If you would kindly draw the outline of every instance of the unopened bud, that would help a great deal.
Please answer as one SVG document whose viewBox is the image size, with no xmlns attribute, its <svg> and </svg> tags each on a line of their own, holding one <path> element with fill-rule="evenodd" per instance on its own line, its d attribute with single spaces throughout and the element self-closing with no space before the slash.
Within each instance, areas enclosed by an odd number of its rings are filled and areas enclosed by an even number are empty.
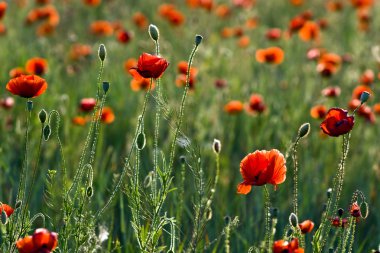
<svg viewBox="0 0 380 253">
<path fill-rule="evenodd" d="M 106 57 L 106 48 L 104 44 L 101 44 L 99 47 L 98 54 L 99 58 L 103 63 Z"/>
<path fill-rule="evenodd" d="M 225 224 L 228 225 L 229 225 L 231 221 L 231 217 L 227 215 L 227 216 L 224 217 Z"/>
<path fill-rule="evenodd" d="M 195 45 L 197 46 L 202 42 L 203 38 L 201 35 L 196 35 L 195 38 Z"/>
<path fill-rule="evenodd" d="M 28 100 L 27 103 L 27 109 L 28 111 L 32 111 L 33 107 L 33 102 L 30 100 Z"/>
<path fill-rule="evenodd" d="M 327 198 L 330 199 L 332 195 L 332 188 L 329 188 L 326 193 L 327 194 Z"/>
<path fill-rule="evenodd" d="M 93 196 L 93 188 L 94 187 L 90 186 L 86 189 L 86 195 L 89 199 L 90 198 Z"/>
<path fill-rule="evenodd" d="M 180 159 L 181 164 L 185 164 L 186 162 L 186 157 L 182 155 L 182 156 L 179 157 L 179 161 Z"/>
<path fill-rule="evenodd" d="M 367 202 L 363 202 L 363 204 L 362 202 L 360 206 L 361 214 L 362 218 L 366 219 L 368 217 L 369 211 L 368 203 Z"/>
<path fill-rule="evenodd" d="M 159 29 L 157 28 L 158 27 L 152 24 L 150 24 L 149 27 L 149 34 L 153 41 L 158 41 L 159 37 Z"/>
<path fill-rule="evenodd" d="M 341 217 L 343 216 L 344 210 L 341 208 L 339 208 L 337 212 L 338 216 Z"/>
<path fill-rule="evenodd" d="M 15 205 L 15 209 L 18 209 L 22 204 L 22 200 L 17 200 Z"/>
<path fill-rule="evenodd" d="M 43 108 L 39 113 L 38 115 L 39 119 L 42 124 L 45 123 L 47 117 L 47 113 Z"/>
<path fill-rule="evenodd" d="M 213 146 L 213 151 L 217 154 L 219 154 L 221 150 L 221 143 L 218 139 L 214 139 Z"/>
<path fill-rule="evenodd" d="M 334 253 L 334 248 L 329 248 L 329 253 Z"/>
<path fill-rule="evenodd" d="M 6 225 L 8 221 L 8 217 L 5 211 L 3 210 L 1 213 L 1 223 L 4 225 Z"/>
<path fill-rule="evenodd" d="M 50 125 L 46 125 L 43 129 L 43 134 L 45 142 L 46 141 L 48 141 L 51 134 L 51 129 Z"/>
<path fill-rule="evenodd" d="M 146 145 L 146 141 L 145 134 L 143 133 L 139 133 L 137 137 L 136 144 L 136 146 L 138 150 L 142 150 L 145 146 Z"/>
<path fill-rule="evenodd" d="M 310 130 L 310 123 L 305 123 L 301 125 L 298 131 L 298 136 L 299 138 L 303 138 L 307 136 L 309 134 Z"/>
<path fill-rule="evenodd" d="M 293 229 L 288 229 L 286 233 L 286 237 L 290 237 L 293 233 L 294 232 Z"/>
<path fill-rule="evenodd" d="M 293 213 L 291 213 L 289 217 L 289 223 L 294 227 L 298 227 L 298 217 Z"/>
<path fill-rule="evenodd" d="M 103 82 L 103 85 L 102 85 L 104 93 L 107 93 L 110 87 L 110 83 L 108 82 Z"/>
<path fill-rule="evenodd" d="M 277 219 L 278 215 L 278 208 L 274 208 L 270 210 L 272 211 L 271 212 L 272 218 Z"/>
</svg>

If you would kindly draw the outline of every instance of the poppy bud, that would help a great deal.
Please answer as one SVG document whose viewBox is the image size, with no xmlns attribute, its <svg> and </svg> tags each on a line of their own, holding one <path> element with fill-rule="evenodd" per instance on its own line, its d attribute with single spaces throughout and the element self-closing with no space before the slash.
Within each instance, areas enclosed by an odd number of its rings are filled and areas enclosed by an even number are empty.
<svg viewBox="0 0 380 253">
<path fill-rule="evenodd" d="M 38 115 L 39 119 L 42 124 L 45 123 L 47 117 L 47 113 L 43 108 L 39 113 Z"/>
<path fill-rule="evenodd" d="M 181 164 L 185 164 L 186 162 L 186 157 L 182 155 L 182 156 L 179 157 L 180 162 Z"/>
<path fill-rule="evenodd" d="M 217 154 L 219 154 L 221 150 L 221 143 L 218 139 L 214 139 L 213 146 L 213 151 Z"/>
<path fill-rule="evenodd" d="M 299 138 L 303 138 L 307 136 L 309 134 L 310 130 L 310 123 L 305 123 L 301 125 L 298 131 L 298 136 Z"/>
<path fill-rule="evenodd" d="M 152 40 L 157 42 L 159 38 L 159 31 L 158 27 L 152 24 L 150 24 L 149 27 L 149 34 L 152 39 Z"/>
<path fill-rule="evenodd" d="M 90 198 L 93 196 L 93 188 L 94 187 L 90 186 L 86 189 L 86 195 L 89 199 Z"/>
<path fill-rule="evenodd" d="M 107 93 L 109 89 L 110 85 L 110 83 L 108 82 L 103 82 L 103 85 L 102 85 L 104 93 Z"/>
<path fill-rule="evenodd" d="M 327 210 L 327 205 L 325 202 L 322 207 L 322 212 L 326 212 Z"/>
<path fill-rule="evenodd" d="M 272 208 L 271 211 L 272 218 L 277 219 L 278 215 L 278 208 Z"/>
<path fill-rule="evenodd" d="M 17 202 L 16 200 L 15 209 L 18 209 L 22 204 L 22 200 L 18 200 Z"/>
<path fill-rule="evenodd" d="M 286 233 L 286 237 L 290 237 L 293 233 L 294 232 L 293 229 L 288 229 Z"/>
<path fill-rule="evenodd" d="M 195 38 L 195 45 L 197 46 L 202 42 L 203 38 L 201 35 L 196 35 Z"/>
<path fill-rule="evenodd" d="M 298 217 L 293 213 L 291 213 L 289 217 L 289 223 L 294 227 L 298 227 Z"/>
<path fill-rule="evenodd" d="M 338 216 L 341 217 L 343 216 L 344 210 L 341 208 L 339 208 L 337 212 Z"/>
<path fill-rule="evenodd" d="M 51 134 L 51 130 L 50 125 L 46 125 L 43 129 L 43 134 L 45 142 L 46 141 L 48 141 Z"/>
<path fill-rule="evenodd" d="M 8 221 L 8 217 L 5 211 L 3 210 L 1 214 L 1 223 L 4 225 L 6 225 Z"/>
<path fill-rule="evenodd" d="M 207 212 L 206 213 L 206 217 L 207 221 L 211 220 L 213 215 L 212 208 L 208 208 Z"/>
<path fill-rule="evenodd" d="M 32 111 L 33 107 L 33 102 L 29 100 L 27 102 L 27 109 L 28 111 Z"/>
<path fill-rule="evenodd" d="M 329 188 L 326 193 L 327 193 L 327 198 L 330 199 L 332 195 L 332 188 Z"/>
<path fill-rule="evenodd" d="M 334 248 L 329 248 L 329 253 L 334 253 Z"/>
<path fill-rule="evenodd" d="M 366 218 L 368 217 L 369 209 L 368 204 L 367 202 L 363 202 L 362 204 L 361 202 L 360 209 L 362 211 L 361 213 L 361 217 L 365 219 Z"/>
<path fill-rule="evenodd" d="M 104 44 L 102 44 L 99 46 L 98 55 L 99 58 L 103 63 L 106 57 L 106 48 Z"/>
<path fill-rule="evenodd" d="M 369 98 L 370 97 L 370 93 L 366 91 L 363 91 L 361 94 L 360 98 L 361 104 L 365 103 Z"/>
<path fill-rule="evenodd" d="M 231 221 L 231 217 L 227 215 L 227 216 L 224 217 L 225 224 L 228 225 L 229 225 Z"/>
<path fill-rule="evenodd" d="M 138 150 L 142 150 L 145 146 L 146 145 L 146 141 L 145 134 L 140 132 L 137 137 L 136 144 L 136 146 Z"/>
</svg>

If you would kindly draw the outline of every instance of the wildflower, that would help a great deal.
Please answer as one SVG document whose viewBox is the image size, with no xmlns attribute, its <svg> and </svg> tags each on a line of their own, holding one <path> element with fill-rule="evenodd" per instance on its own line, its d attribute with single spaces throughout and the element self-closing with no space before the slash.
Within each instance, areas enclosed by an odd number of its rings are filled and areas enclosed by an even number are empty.
<svg viewBox="0 0 380 253">
<path fill-rule="evenodd" d="M 93 110 L 96 104 L 96 99 L 94 98 L 83 98 L 80 103 L 80 110 L 84 112 L 88 112 Z"/>
<path fill-rule="evenodd" d="M 284 182 L 286 178 L 286 171 L 285 158 L 277 149 L 273 149 L 269 151 L 263 150 L 258 150 L 253 153 L 248 154 L 240 163 L 240 171 L 242 175 L 244 181 L 238 185 L 237 191 L 241 194 L 248 194 L 251 190 L 252 185 L 260 186 L 266 184 L 273 184 L 276 188 L 278 184 L 280 184 Z"/>
<path fill-rule="evenodd" d="M 304 25 L 306 21 L 303 17 L 297 16 L 290 20 L 288 27 L 290 34 L 294 34 L 292 33 L 299 31 Z"/>
<path fill-rule="evenodd" d="M 330 136 L 336 137 L 347 133 L 351 131 L 354 125 L 354 116 L 347 116 L 348 112 L 347 111 L 340 108 L 331 108 L 327 113 L 327 114 L 324 121 L 320 124 L 320 128 L 322 129 L 324 133 Z"/>
<path fill-rule="evenodd" d="M 302 27 L 299 31 L 299 37 L 304 41 L 308 41 L 312 40 L 317 41 L 319 38 L 319 33 L 320 33 L 319 29 L 320 29 L 317 23 L 311 21 L 307 21 Z"/>
<path fill-rule="evenodd" d="M 375 115 L 371 108 L 372 107 L 370 107 L 366 105 L 362 105 L 359 109 L 358 111 L 358 115 L 364 118 L 370 123 L 375 123 L 376 119 L 375 120 Z"/>
<path fill-rule="evenodd" d="M 328 87 L 322 90 L 322 92 L 321 92 L 323 96 L 328 97 L 338 97 L 340 95 L 341 91 L 340 87 L 336 86 L 330 86 L 332 87 Z"/>
<path fill-rule="evenodd" d="M 366 69 L 368 70 L 365 70 L 361 76 L 360 75 L 359 81 L 364 84 L 367 85 L 369 85 L 373 83 L 375 78 L 375 74 L 374 73 L 371 69 Z"/>
<path fill-rule="evenodd" d="M 81 116 L 77 116 L 72 119 L 72 122 L 74 125 L 83 126 L 87 123 L 87 120 L 88 122 L 87 118 Z"/>
<path fill-rule="evenodd" d="M 241 36 L 238 41 L 237 43 L 240 48 L 245 48 L 249 46 L 250 42 L 250 37 L 246 35 L 245 36 Z"/>
<path fill-rule="evenodd" d="M 355 217 L 357 218 L 361 216 L 361 212 L 360 207 L 356 201 L 353 203 L 352 204 L 350 208 L 350 212 L 351 216 Z"/>
<path fill-rule="evenodd" d="M 106 124 L 110 124 L 115 120 L 115 116 L 112 109 L 109 107 L 104 107 L 102 111 L 101 117 L 101 121 Z"/>
<path fill-rule="evenodd" d="M 133 21 L 137 27 L 138 26 L 141 29 L 146 29 L 144 28 L 148 27 L 148 20 L 144 14 L 140 12 L 136 12 L 133 16 Z"/>
<path fill-rule="evenodd" d="M 132 38 L 132 34 L 129 32 L 125 30 L 121 30 L 117 32 L 116 37 L 117 35 L 117 40 L 121 43 L 126 44 L 130 42 Z"/>
<path fill-rule="evenodd" d="M 6 86 L 6 89 L 12 93 L 12 94 L 20 96 L 26 98 L 31 98 L 36 97 L 44 93 L 47 87 L 48 86 L 46 81 L 42 78 L 36 75 L 22 75 L 22 76 L 11 79 Z"/>
<path fill-rule="evenodd" d="M 25 70 L 23 70 L 25 69 L 21 67 L 17 67 L 12 69 L 11 69 L 9 73 L 10 78 L 13 78 L 18 77 L 22 75 L 26 75 L 27 74 Z"/>
<path fill-rule="evenodd" d="M 83 0 L 83 3 L 86 5 L 94 7 L 94 6 L 98 6 L 101 2 L 101 0 Z"/>
<path fill-rule="evenodd" d="M 341 218 L 337 216 L 331 219 L 331 225 L 335 227 L 340 227 L 344 228 L 348 226 L 348 219 L 346 218 Z"/>
<path fill-rule="evenodd" d="M 146 78 L 141 78 L 143 79 L 135 80 L 137 79 L 132 79 L 130 83 L 131 89 L 134 91 L 138 91 L 143 89 L 144 90 L 148 90 L 150 86 L 150 79 Z M 156 83 L 152 82 L 151 89 L 152 91 L 154 88 Z"/>
<path fill-rule="evenodd" d="M 36 57 L 28 60 L 26 63 L 25 69 L 27 73 L 35 75 L 42 75 L 46 73 L 47 69 L 47 60 L 43 58 Z"/>
<path fill-rule="evenodd" d="M 294 238 L 289 242 L 285 240 L 279 240 L 274 242 L 273 247 L 273 253 L 286 253 L 284 252 L 293 253 L 303 253 L 304 251 L 304 249 L 299 247 L 298 239 Z"/>
<path fill-rule="evenodd" d="M 221 18 L 225 18 L 231 15 L 231 10 L 228 6 L 224 4 L 219 4 L 221 5 L 218 5 L 215 11 L 216 15 Z"/>
<path fill-rule="evenodd" d="M 334 12 L 341 11 L 343 8 L 343 2 L 338 0 L 331 0 L 326 3 L 326 9 L 329 11 Z"/>
<path fill-rule="evenodd" d="M 127 59 L 124 63 L 124 70 L 127 72 L 129 72 L 129 68 L 130 69 L 135 66 L 137 65 L 137 60 L 134 58 L 131 58 Z"/>
<path fill-rule="evenodd" d="M 16 242 L 16 246 L 19 252 L 20 253 L 37 253 L 39 252 L 50 253 L 54 251 L 58 244 L 58 234 L 54 232 L 49 232 L 47 229 L 43 228 L 38 228 L 40 229 L 36 229 L 32 236 L 27 236 L 22 239 L 20 239 Z"/>
<path fill-rule="evenodd" d="M 7 7 L 7 2 L 3 1 L 1 2 L 0 3 L 0 20 L 4 17 Z"/>
<path fill-rule="evenodd" d="M 0 106 L 5 109 L 9 109 L 13 107 L 14 103 L 14 99 L 11 97 L 7 97 L 5 98 L 0 100 Z"/>
<path fill-rule="evenodd" d="M 253 113 L 259 113 L 259 114 L 265 111 L 266 110 L 266 106 L 264 103 L 263 98 L 261 95 L 257 94 L 252 94 L 250 98 L 249 103 L 247 107 L 247 111 Z"/>
<path fill-rule="evenodd" d="M 321 119 L 325 117 L 327 112 L 327 108 L 323 105 L 316 105 L 311 108 L 310 113 L 311 117 L 317 119 Z"/>
<path fill-rule="evenodd" d="M 277 28 L 273 28 L 271 29 L 270 29 L 266 32 L 265 37 L 269 40 L 277 40 L 281 38 L 281 29 Z"/>
<path fill-rule="evenodd" d="M 109 21 L 101 20 L 97 20 L 99 21 L 95 21 L 91 24 L 90 29 L 91 33 L 98 36 L 110 36 L 113 34 L 114 30 L 112 25 Z"/>
<path fill-rule="evenodd" d="M 354 8 L 358 8 L 358 9 L 371 7 L 372 6 L 374 1 L 372 0 L 351 0 L 351 3 Z"/>
<path fill-rule="evenodd" d="M 86 44 L 82 44 L 76 43 L 71 46 L 69 54 L 70 59 L 74 61 L 90 56 L 92 53 L 92 51 L 91 46 L 90 46 Z"/>
<path fill-rule="evenodd" d="M 373 109 L 374 113 L 379 114 L 380 114 L 380 103 L 375 103 L 377 104 L 373 105 Z"/>
<path fill-rule="evenodd" d="M 310 220 L 307 220 L 303 221 L 303 222 L 299 224 L 299 227 L 302 233 L 304 234 L 309 233 L 313 230 L 314 226 L 314 223 Z"/>
<path fill-rule="evenodd" d="M 244 107 L 243 103 L 237 100 L 233 100 L 229 102 L 224 106 L 224 110 L 229 114 L 237 114 L 243 111 Z"/>
<path fill-rule="evenodd" d="M 282 63 L 284 58 L 284 53 L 282 49 L 278 47 L 271 47 L 264 49 L 260 49 L 256 51 L 256 59 L 259 63 L 263 63 L 278 64 Z"/>
<path fill-rule="evenodd" d="M 164 58 L 146 53 L 143 53 L 139 58 L 137 65 L 137 67 L 133 67 L 129 69 L 129 73 L 136 79 L 138 80 L 142 78 L 160 78 L 168 66 L 170 64 Z"/>
<path fill-rule="evenodd" d="M 255 3 L 255 0 L 233 0 L 232 2 L 234 6 L 248 9 L 248 8 L 252 7 Z"/>
<path fill-rule="evenodd" d="M 13 214 L 14 210 L 12 207 L 6 204 L 0 204 L 0 213 L 4 211 L 6 213 L 7 217 L 9 217 Z"/>
<path fill-rule="evenodd" d="M 219 79 L 215 80 L 215 84 L 214 82 L 216 88 L 221 88 L 219 89 L 224 88 L 228 85 L 228 84 L 227 80 L 223 79 Z"/>
</svg>

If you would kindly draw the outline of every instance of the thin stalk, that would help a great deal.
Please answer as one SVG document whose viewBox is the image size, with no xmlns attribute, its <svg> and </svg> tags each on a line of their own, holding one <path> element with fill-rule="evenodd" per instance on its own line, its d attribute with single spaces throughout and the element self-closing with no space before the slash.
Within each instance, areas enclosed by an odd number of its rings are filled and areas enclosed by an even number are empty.
<svg viewBox="0 0 380 253">
<path fill-rule="evenodd" d="M 269 212 L 270 214 L 270 195 L 266 185 L 264 185 L 265 204 L 265 247 L 266 249 L 270 249 L 271 226 L 270 221 Z"/>
<path fill-rule="evenodd" d="M 300 138 L 301 137 L 297 137 L 293 147 L 292 157 L 294 169 L 293 172 L 293 210 L 294 214 L 298 217 L 298 168 L 297 153 L 297 149 Z"/>
</svg>

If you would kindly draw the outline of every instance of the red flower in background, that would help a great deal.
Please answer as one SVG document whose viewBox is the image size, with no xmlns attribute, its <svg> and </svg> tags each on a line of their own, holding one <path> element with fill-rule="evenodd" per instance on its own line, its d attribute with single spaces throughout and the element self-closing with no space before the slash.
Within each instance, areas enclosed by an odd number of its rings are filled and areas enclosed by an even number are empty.
<svg viewBox="0 0 380 253">
<path fill-rule="evenodd" d="M 57 247 L 58 243 L 58 234 L 54 232 L 50 232 L 46 229 L 44 228 L 40 228 L 35 230 L 34 234 L 31 236 L 26 236 L 25 238 L 21 239 L 20 239 L 16 242 L 16 246 L 19 252 L 20 253 L 50 253 Z"/>
<path fill-rule="evenodd" d="M 244 107 L 243 103 L 241 101 L 235 100 L 233 100 L 229 102 L 224 106 L 224 110 L 229 114 L 237 114 L 243 111 Z"/>
<path fill-rule="evenodd" d="M 316 105 L 311 108 L 310 113 L 311 117 L 317 119 L 321 119 L 325 117 L 326 116 L 327 108 L 323 105 Z"/>
<path fill-rule="evenodd" d="M 25 69 L 27 73 L 35 75 L 42 75 L 46 73 L 48 65 L 47 60 L 43 58 L 37 57 L 29 59 L 26 63 L 25 68 Z"/>
<path fill-rule="evenodd" d="M 341 94 L 341 90 L 340 87 L 336 86 L 330 86 L 332 87 L 328 87 L 322 90 L 322 92 L 321 92 L 323 96 L 330 97 L 337 97 Z"/>
<path fill-rule="evenodd" d="M 260 186 L 266 184 L 273 184 L 275 187 L 279 184 L 283 183 L 286 178 L 286 162 L 284 157 L 277 149 L 273 149 L 269 151 L 263 150 L 258 150 L 253 153 L 248 154 L 240 163 L 240 171 L 242 175 L 244 181 L 237 186 L 237 192 L 241 194 L 248 194 L 251 190 L 252 185 Z"/>
<path fill-rule="evenodd" d="M 11 216 L 13 214 L 14 210 L 13 208 L 6 204 L 0 204 L 0 213 L 4 211 L 7 215 L 7 217 Z"/>
<path fill-rule="evenodd" d="M 320 124 L 320 128 L 322 129 L 324 133 L 330 136 L 335 137 L 345 134 L 351 131 L 354 125 L 354 116 L 347 116 L 348 112 L 347 111 L 340 108 L 331 108 L 327 113 L 327 114 L 324 121 Z"/>
<path fill-rule="evenodd" d="M 273 245 L 273 253 L 304 253 L 304 249 L 303 248 L 299 248 L 299 244 L 298 239 L 294 238 L 290 243 L 288 241 L 282 240 L 275 241 Z"/>
<path fill-rule="evenodd" d="M 7 3 L 5 1 L 1 1 L 0 4 L 0 20 L 4 17 L 7 7 Z"/>
<path fill-rule="evenodd" d="M 350 212 L 351 216 L 356 217 L 356 218 L 361 217 L 361 212 L 360 207 L 356 201 L 353 203 L 352 204 L 350 208 Z"/>
<path fill-rule="evenodd" d="M 12 93 L 12 94 L 20 96 L 26 98 L 31 98 L 36 97 L 44 93 L 48 86 L 46 80 L 36 75 L 23 75 L 18 77 L 17 77 L 10 80 L 6 86 L 6 89 Z"/>
<path fill-rule="evenodd" d="M 109 107 L 104 107 L 102 111 L 101 117 L 101 121 L 106 124 L 110 124 L 114 122 L 115 118 L 115 116 L 113 110 Z"/>
<path fill-rule="evenodd" d="M 281 48 L 277 47 L 270 47 L 266 49 L 260 49 L 256 51 L 256 59 L 259 63 L 263 63 L 278 64 L 282 63 L 284 58 L 284 52 Z"/>
<path fill-rule="evenodd" d="M 144 78 L 143 78 L 139 80 L 133 79 L 131 80 L 130 85 L 132 90 L 134 91 L 138 91 L 144 89 L 144 90 L 148 90 L 150 86 L 150 79 Z M 155 83 L 153 82 L 152 82 L 151 89 L 152 91 L 155 87 Z"/>
<path fill-rule="evenodd" d="M 253 113 L 259 113 L 259 114 L 265 111 L 266 110 L 266 106 L 264 102 L 263 97 L 259 94 L 252 94 L 250 98 L 249 103 L 247 107 L 247 111 Z"/>
<path fill-rule="evenodd" d="M 83 0 L 83 3 L 89 6 L 98 6 L 101 2 L 101 0 Z"/>
<path fill-rule="evenodd" d="M 314 226 L 314 223 L 310 220 L 307 220 L 303 221 L 303 222 L 299 224 L 299 227 L 302 233 L 304 234 L 309 233 L 313 230 Z"/>
<path fill-rule="evenodd" d="M 136 79 L 138 80 L 142 78 L 160 78 L 168 66 L 170 64 L 164 58 L 146 53 L 143 53 L 139 58 L 137 65 L 137 67 L 133 67 L 129 69 L 129 73 Z"/>
<path fill-rule="evenodd" d="M 121 43 L 126 44 L 130 42 L 132 38 L 132 34 L 129 32 L 125 30 L 121 30 L 117 32 L 116 37 L 117 35 L 117 40 Z"/>
<path fill-rule="evenodd" d="M 96 99 L 94 98 L 83 98 L 80 103 L 80 110 L 86 112 L 92 111 L 94 108 L 96 104 Z"/>
<path fill-rule="evenodd" d="M 307 21 L 302 27 L 299 31 L 299 37 L 304 41 L 308 41 L 312 40 L 317 41 L 319 38 L 320 29 L 318 24 L 314 22 L 310 21 Z"/>
</svg>

